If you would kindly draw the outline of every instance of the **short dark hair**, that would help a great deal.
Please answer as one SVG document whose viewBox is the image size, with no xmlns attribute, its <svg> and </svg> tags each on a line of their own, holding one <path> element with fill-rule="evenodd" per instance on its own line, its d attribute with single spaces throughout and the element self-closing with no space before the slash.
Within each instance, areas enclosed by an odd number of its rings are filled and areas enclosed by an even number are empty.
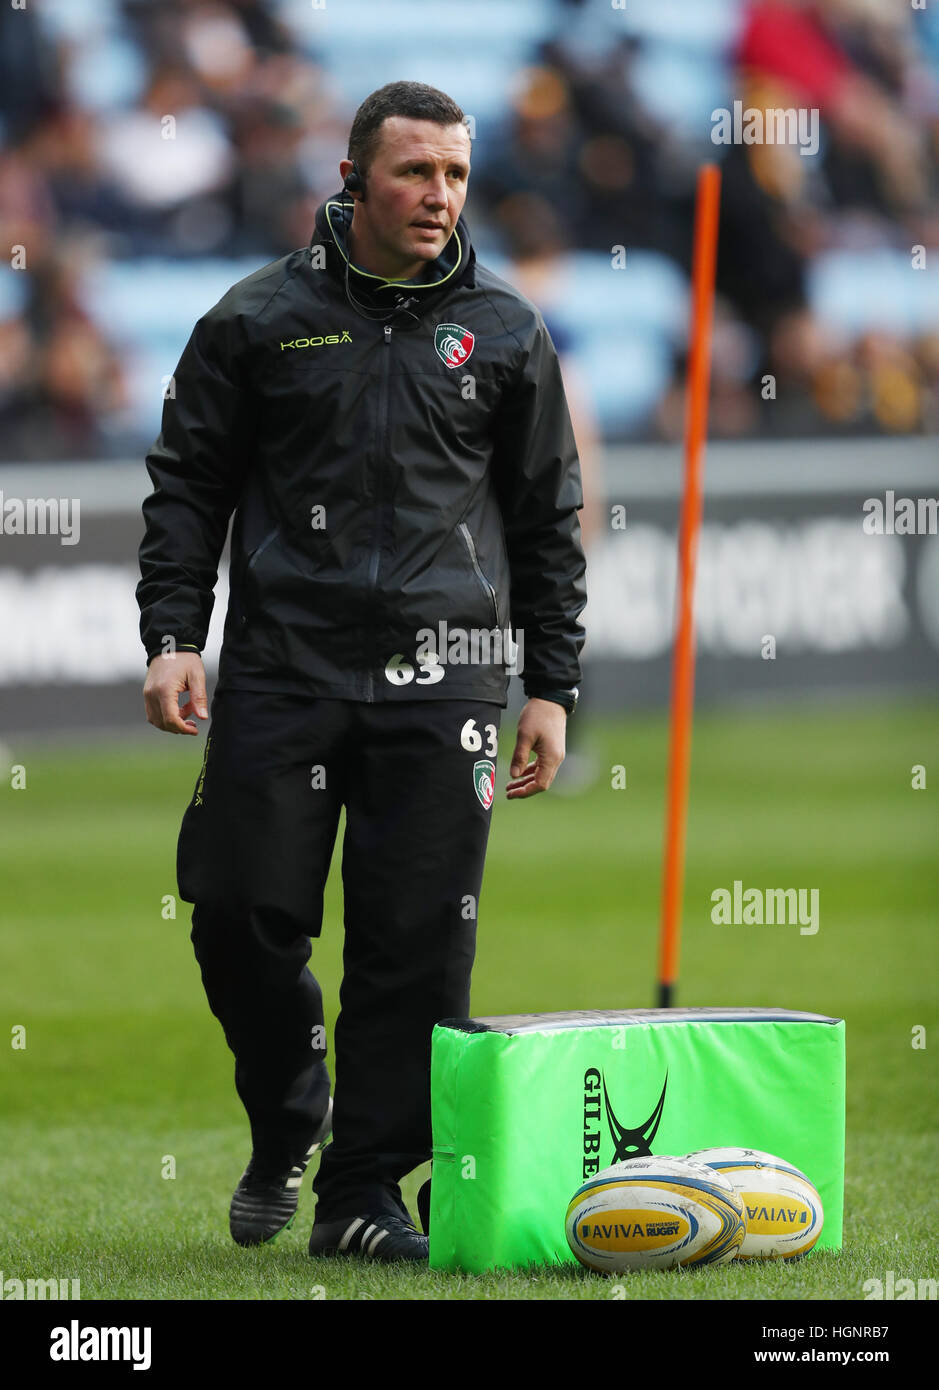
<svg viewBox="0 0 939 1390">
<path fill-rule="evenodd" d="M 451 98 L 441 91 L 426 84 L 414 81 L 398 81 L 387 84 L 369 95 L 361 104 L 355 114 L 350 132 L 347 158 L 355 161 L 361 174 L 365 179 L 380 141 L 380 132 L 384 121 L 389 117 L 400 116 L 411 119 L 431 121 L 443 126 L 464 123 L 465 114 Z"/>
</svg>

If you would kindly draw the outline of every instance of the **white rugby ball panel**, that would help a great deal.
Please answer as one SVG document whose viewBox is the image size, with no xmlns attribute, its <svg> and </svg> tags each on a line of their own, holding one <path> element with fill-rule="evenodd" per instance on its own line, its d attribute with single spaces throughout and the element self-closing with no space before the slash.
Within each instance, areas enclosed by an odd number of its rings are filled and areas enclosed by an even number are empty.
<svg viewBox="0 0 939 1390">
<path fill-rule="evenodd" d="M 733 1258 L 745 1234 L 741 1204 L 729 1182 L 701 1165 L 670 1157 L 627 1160 L 598 1173 L 579 1188 L 568 1205 L 566 1232 L 571 1251 L 589 1268 L 609 1272 L 633 1269 L 688 1267 L 723 1263 Z"/>
<path fill-rule="evenodd" d="M 808 1176 L 784 1159 L 762 1151 L 724 1148 L 699 1151 L 690 1157 L 707 1162 L 730 1180 L 742 1201 L 747 1230 L 737 1256 L 741 1259 L 795 1259 L 807 1253 L 817 1242 L 824 1224 L 824 1211 L 820 1196 Z"/>
<path fill-rule="evenodd" d="M 702 1163 L 716 1171 L 728 1174 L 737 1168 L 748 1169 L 761 1166 L 769 1166 L 799 1177 L 809 1182 L 811 1181 L 805 1173 L 784 1159 L 766 1152 L 752 1149 L 729 1147 L 717 1147 L 693 1152 L 685 1156 L 690 1160 Z"/>
</svg>

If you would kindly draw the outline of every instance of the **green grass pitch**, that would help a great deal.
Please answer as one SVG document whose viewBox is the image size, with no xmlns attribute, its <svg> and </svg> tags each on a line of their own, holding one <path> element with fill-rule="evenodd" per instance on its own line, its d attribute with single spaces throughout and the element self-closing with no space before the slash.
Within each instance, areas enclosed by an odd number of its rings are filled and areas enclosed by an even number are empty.
<svg viewBox="0 0 939 1390">
<path fill-rule="evenodd" d="M 0 783 L 0 951 L 0 1188 L 3 1194 L 2 1278 L 80 1278 L 82 1299 L 611 1299 L 864 1299 L 864 1280 L 936 1278 L 936 1136 L 937 970 L 939 716 L 925 703 L 885 702 L 872 706 L 809 706 L 699 714 L 695 727 L 680 1004 L 785 1006 L 843 1016 L 848 1020 L 848 1132 L 845 1245 L 790 1267 L 769 1265 L 622 1276 L 618 1283 L 575 1267 L 466 1277 L 351 1260 L 311 1262 L 305 1246 L 314 1207 L 307 1178 L 296 1224 L 268 1248 L 240 1251 L 227 1236 L 227 1202 L 248 1155 L 247 1126 L 233 1088 L 231 1055 L 205 1001 L 189 941 L 189 906 L 164 918 L 163 897 L 175 894 L 175 837 L 201 761 L 203 740 L 166 737 L 74 749 L 6 748 L 4 761 L 25 764 L 27 785 L 15 790 L 7 767 Z M 666 741 L 662 715 L 592 723 L 587 735 L 606 773 L 584 795 L 506 802 L 504 790 L 515 725 L 504 719 L 490 847 L 481 903 L 473 1008 L 478 1013 L 651 1006 L 654 1002 Z M 746 885 L 819 887 L 820 930 L 803 937 L 797 927 L 715 926 L 710 922 L 710 893 L 738 878 Z M 330 1029 L 335 1018 L 341 955 L 341 891 L 337 848 L 328 889 L 324 931 L 310 962 L 324 986 Z M 624 766 L 627 788 L 613 791 L 608 770 Z M 426 1166 L 404 1184 L 411 1208 Z M 926 766 L 926 790 L 911 787 L 914 764 Z M 925 1047 L 913 1047 L 916 1028 L 925 1028 Z"/>
</svg>

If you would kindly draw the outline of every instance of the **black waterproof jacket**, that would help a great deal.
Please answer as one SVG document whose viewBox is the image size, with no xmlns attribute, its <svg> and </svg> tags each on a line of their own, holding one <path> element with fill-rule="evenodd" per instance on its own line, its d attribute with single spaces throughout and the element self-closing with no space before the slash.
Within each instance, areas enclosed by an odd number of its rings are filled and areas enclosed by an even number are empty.
<svg viewBox="0 0 939 1390">
<path fill-rule="evenodd" d="M 154 490 L 144 503 L 145 534 L 139 551 L 141 635 L 149 659 L 169 646 L 201 651 L 206 640 L 220 556 L 233 511 L 230 593 L 217 686 L 373 701 L 422 698 L 480 698 L 506 705 L 512 645 L 498 636 L 514 628 L 517 668 L 528 696 L 579 686 L 586 588 L 578 509 L 583 505 L 580 470 L 554 346 L 536 306 L 477 262 L 462 216 L 442 253 L 416 280 L 390 282 L 349 265 L 345 236 L 352 205 L 336 196 L 319 207 L 311 246 L 290 253 L 240 281 L 196 324 L 167 392 L 160 434 L 146 458 Z M 347 299 L 347 283 L 357 301 L 388 321 L 367 318 Z"/>
</svg>

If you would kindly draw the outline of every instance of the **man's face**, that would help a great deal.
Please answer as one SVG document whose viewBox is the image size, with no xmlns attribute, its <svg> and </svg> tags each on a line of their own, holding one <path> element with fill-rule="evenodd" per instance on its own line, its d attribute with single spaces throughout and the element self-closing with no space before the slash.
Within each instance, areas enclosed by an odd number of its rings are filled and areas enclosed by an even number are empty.
<svg viewBox="0 0 939 1390">
<path fill-rule="evenodd" d="M 437 259 L 452 234 L 466 199 L 470 160 L 470 138 L 463 123 L 443 127 L 433 122 L 396 116 L 387 118 L 380 129 L 380 142 L 365 178 L 367 200 L 356 199 L 353 226 L 354 258 L 366 268 L 390 278 L 413 278 L 423 263 Z M 343 178 L 353 168 L 350 160 L 343 160 L 339 167 Z"/>
</svg>

